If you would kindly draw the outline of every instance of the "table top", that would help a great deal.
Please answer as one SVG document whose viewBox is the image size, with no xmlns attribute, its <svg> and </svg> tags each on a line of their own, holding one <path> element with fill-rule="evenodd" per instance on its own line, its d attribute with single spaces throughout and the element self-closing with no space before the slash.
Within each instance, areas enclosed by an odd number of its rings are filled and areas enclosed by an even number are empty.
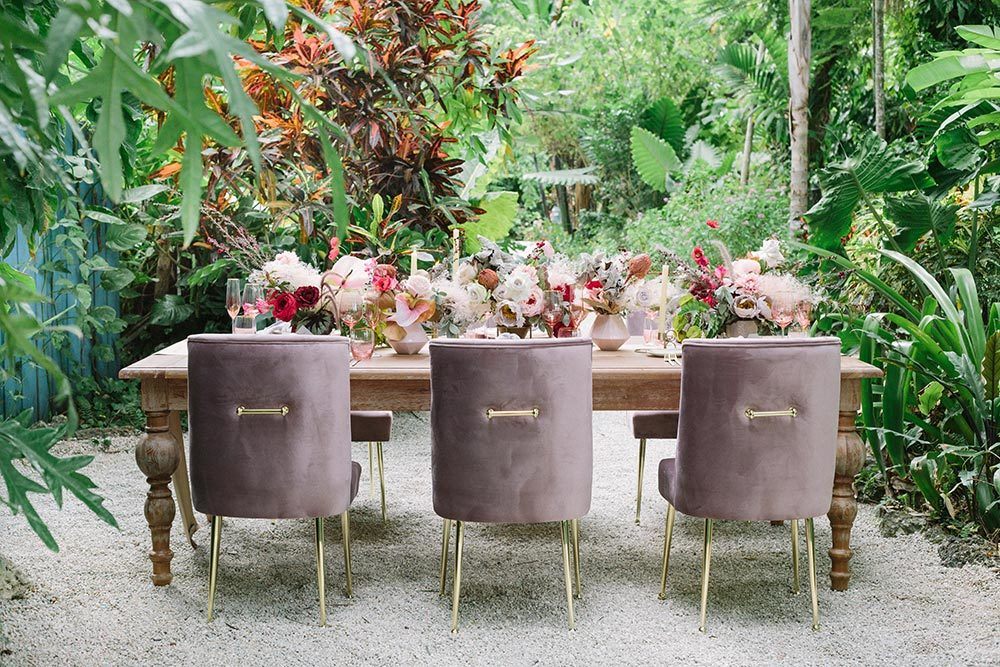
<svg viewBox="0 0 1000 667">
<path fill-rule="evenodd" d="M 651 356 L 635 351 L 643 345 L 642 337 L 633 337 L 618 351 L 608 352 L 595 349 L 593 353 L 593 373 L 595 378 L 610 377 L 617 379 L 639 378 L 648 379 L 653 376 L 664 378 L 679 377 L 681 372 L 680 365 L 666 363 L 665 358 Z M 397 355 L 389 348 L 380 348 L 375 351 L 372 359 L 353 365 L 350 371 L 352 380 L 419 380 L 430 381 L 430 357 L 426 347 L 419 355 Z M 128 366 L 119 372 L 120 379 L 148 379 L 187 380 L 187 349 L 186 340 L 182 340 Z M 856 357 L 844 355 L 841 359 L 841 379 L 858 379 L 880 377 L 882 373 L 879 369 L 861 361 Z"/>
</svg>

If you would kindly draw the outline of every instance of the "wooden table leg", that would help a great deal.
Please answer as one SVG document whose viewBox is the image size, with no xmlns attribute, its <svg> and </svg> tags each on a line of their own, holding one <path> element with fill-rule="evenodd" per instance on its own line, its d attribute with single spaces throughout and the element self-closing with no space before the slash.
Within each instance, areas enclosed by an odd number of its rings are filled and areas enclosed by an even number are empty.
<svg viewBox="0 0 1000 667">
<path fill-rule="evenodd" d="M 172 476 L 173 489 L 180 511 L 182 524 L 187 538 L 192 548 L 198 548 L 192 536 L 198 530 L 199 526 L 193 509 L 184 442 L 180 416 L 180 412 L 175 410 L 170 413 L 169 422 L 170 432 L 176 443 L 178 450 L 178 464 Z"/>
<path fill-rule="evenodd" d="M 864 445 L 856 429 L 856 422 L 860 401 L 860 380 L 843 379 L 841 383 L 836 469 L 831 506 L 828 513 L 832 534 L 832 546 L 828 553 L 831 559 L 831 590 L 847 591 L 851 575 L 849 564 L 852 553 L 850 546 L 851 531 L 857 514 L 857 504 L 854 487 L 854 478 L 863 466 L 865 458 Z"/>
<path fill-rule="evenodd" d="M 169 429 L 170 411 L 166 407 L 166 398 L 163 385 L 153 380 L 142 382 L 142 402 L 147 421 L 145 432 L 136 447 L 135 456 L 138 467 L 146 475 L 149 486 L 144 511 L 150 531 L 152 547 L 149 555 L 153 565 L 152 580 L 155 586 L 170 585 L 172 578 L 170 565 L 173 554 L 170 548 L 170 529 L 176 511 L 169 484 L 179 461 L 178 447 Z"/>
</svg>

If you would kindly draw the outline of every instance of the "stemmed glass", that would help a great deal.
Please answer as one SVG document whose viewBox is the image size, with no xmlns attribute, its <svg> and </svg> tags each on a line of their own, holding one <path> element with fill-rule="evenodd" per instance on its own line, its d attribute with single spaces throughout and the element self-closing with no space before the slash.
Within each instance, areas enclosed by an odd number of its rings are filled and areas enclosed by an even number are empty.
<svg viewBox="0 0 1000 667">
<path fill-rule="evenodd" d="M 795 319 L 802 332 L 808 332 L 811 322 L 811 314 L 813 306 L 811 299 L 803 299 L 797 304 L 795 312 Z"/>
<path fill-rule="evenodd" d="M 368 306 L 365 293 L 361 290 L 347 289 L 339 292 L 337 296 L 337 310 L 342 323 L 348 327 L 349 332 L 354 330 L 355 326 L 367 316 Z"/>
<path fill-rule="evenodd" d="M 226 309 L 232 321 L 232 329 L 235 333 L 235 319 L 239 313 L 241 308 L 240 291 L 240 278 L 228 278 L 226 285 Z"/>
<path fill-rule="evenodd" d="M 544 308 L 542 313 L 542 317 L 549 331 L 550 337 L 554 337 L 557 325 L 562 324 L 564 315 L 563 300 L 563 293 L 557 290 L 550 290 L 545 292 L 544 299 Z"/>
<path fill-rule="evenodd" d="M 773 296 L 771 307 L 772 319 L 781 329 L 782 335 L 786 335 L 786 329 L 795 320 L 797 302 L 794 294 L 789 290 L 780 290 Z"/>
</svg>

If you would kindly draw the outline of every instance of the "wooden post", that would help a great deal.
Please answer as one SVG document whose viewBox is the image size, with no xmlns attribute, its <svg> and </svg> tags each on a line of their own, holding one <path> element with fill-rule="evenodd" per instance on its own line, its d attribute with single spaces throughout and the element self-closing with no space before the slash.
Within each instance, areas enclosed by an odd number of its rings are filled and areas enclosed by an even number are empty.
<svg viewBox="0 0 1000 667">
<path fill-rule="evenodd" d="M 886 137 L 885 116 L 884 63 L 884 22 L 885 0 L 873 0 L 873 74 L 875 131 L 884 141 Z"/>
</svg>

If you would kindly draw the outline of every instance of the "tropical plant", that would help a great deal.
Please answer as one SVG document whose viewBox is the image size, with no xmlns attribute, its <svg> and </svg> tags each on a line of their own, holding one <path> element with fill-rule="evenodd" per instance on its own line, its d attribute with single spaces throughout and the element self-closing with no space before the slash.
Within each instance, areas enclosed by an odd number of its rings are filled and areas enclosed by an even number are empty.
<svg viewBox="0 0 1000 667">
<path fill-rule="evenodd" d="M 803 246 L 877 289 L 892 307 L 891 311 L 850 318 L 848 324 L 860 337 L 860 357 L 884 370 L 884 378 L 863 381 L 861 401 L 863 432 L 885 481 L 887 494 L 895 494 L 892 478 L 913 485 L 930 508 L 957 518 L 964 511 L 988 536 L 1000 530 L 1000 322 L 1000 304 L 992 304 L 983 317 L 974 277 L 966 268 L 950 268 L 953 287 L 947 290 L 928 270 L 901 253 L 884 249 L 881 254 L 909 271 L 925 293 L 924 303 L 915 306 L 886 282 L 838 254 L 810 246 Z"/>
<path fill-rule="evenodd" d="M 631 128 L 631 149 L 634 167 L 643 181 L 658 192 L 669 193 L 677 187 L 673 177 L 681 177 L 696 164 L 701 163 L 724 172 L 732 163 L 731 157 L 724 160 L 720 159 L 716 150 L 709 144 L 696 138 L 699 126 L 685 127 L 680 110 L 669 98 L 663 97 L 648 108 L 644 114 L 642 124 Z"/>
</svg>

